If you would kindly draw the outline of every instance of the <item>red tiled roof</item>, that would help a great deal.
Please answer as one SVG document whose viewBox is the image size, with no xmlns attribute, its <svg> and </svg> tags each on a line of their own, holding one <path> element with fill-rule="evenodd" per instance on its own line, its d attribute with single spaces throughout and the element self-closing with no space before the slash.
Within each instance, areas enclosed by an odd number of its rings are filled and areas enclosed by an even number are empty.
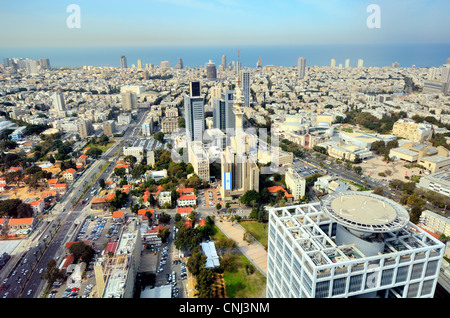
<svg viewBox="0 0 450 318">
<path fill-rule="evenodd" d="M 177 191 L 181 194 L 190 193 L 194 193 L 194 189 L 192 188 L 185 188 L 181 189 L 177 189 Z"/>
<path fill-rule="evenodd" d="M 9 220 L 9 225 L 13 225 L 28 224 L 32 224 L 34 219 L 32 218 L 13 218 Z"/>
<path fill-rule="evenodd" d="M 178 200 L 182 200 L 180 201 L 187 200 L 195 200 L 196 198 L 196 196 L 194 195 L 182 195 L 184 196 L 180 196 Z"/>
<path fill-rule="evenodd" d="M 124 211 L 120 210 L 122 211 L 115 211 L 112 213 L 112 217 L 115 218 L 120 218 L 124 216 Z"/>
<path fill-rule="evenodd" d="M 190 207 L 182 207 L 177 209 L 177 213 L 183 214 L 184 213 L 190 213 L 192 212 L 192 208 Z"/>
</svg>

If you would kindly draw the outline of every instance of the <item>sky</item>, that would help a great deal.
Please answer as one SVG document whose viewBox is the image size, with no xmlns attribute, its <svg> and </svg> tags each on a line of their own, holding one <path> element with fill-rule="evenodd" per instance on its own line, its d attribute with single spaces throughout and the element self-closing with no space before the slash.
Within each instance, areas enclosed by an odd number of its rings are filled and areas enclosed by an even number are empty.
<svg viewBox="0 0 450 318">
<path fill-rule="evenodd" d="M 94 46 L 167 46 L 236 45 L 268 45 L 398 43 L 450 43 L 450 19 L 448 19 L 448 0 L 266 0 L 107 0 L 69 0 L 0 0 L 0 47 L 55 47 Z M 69 28 L 66 21 L 73 13 L 65 11 L 70 4 L 77 4 L 80 9 L 80 28 Z M 366 12 L 370 4 L 377 4 L 380 10 L 380 28 L 368 28 L 367 21 L 373 12 Z"/>
</svg>

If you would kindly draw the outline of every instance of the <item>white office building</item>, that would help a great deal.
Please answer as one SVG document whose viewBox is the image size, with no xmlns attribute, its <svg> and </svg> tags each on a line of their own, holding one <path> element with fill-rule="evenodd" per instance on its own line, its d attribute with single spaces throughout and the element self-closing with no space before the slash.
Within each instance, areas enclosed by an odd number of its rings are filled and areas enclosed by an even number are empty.
<svg viewBox="0 0 450 318">
<path fill-rule="evenodd" d="M 268 267 L 266 295 L 270 298 L 348 298 L 352 297 L 373 298 L 433 298 L 438 278 L 441 261 L 444 254 L 444 244 L 410 222 L 408 213 L 402 206 L 391 200 L 371 193 L 350 191 L 342 193 L 333 193 L 324 198 L 321 202 L 280 208 L 269 209 Z"/>
</svg>

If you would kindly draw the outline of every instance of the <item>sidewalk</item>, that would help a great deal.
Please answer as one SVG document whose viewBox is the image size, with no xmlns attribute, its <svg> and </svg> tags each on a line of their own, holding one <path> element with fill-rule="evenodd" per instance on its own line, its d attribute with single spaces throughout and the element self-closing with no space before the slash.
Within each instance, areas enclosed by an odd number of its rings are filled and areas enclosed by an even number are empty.
<svg viewBox="0 0 450 318">
<path fill-rule="evenodd" d="M 236 243 L 239 249 L 258 269 L 264 276 L 267 276 L 267 253 L 263 246 L 258 242 L 256 240 L 250 244 L 243 240 L 245 230 L 242 226 L 237 223 L 233 223 L 228 221 L 223 220 L 222 222 L 216 220 L 215 224 L 228 238 L 233 239 Z"/>
</svg>

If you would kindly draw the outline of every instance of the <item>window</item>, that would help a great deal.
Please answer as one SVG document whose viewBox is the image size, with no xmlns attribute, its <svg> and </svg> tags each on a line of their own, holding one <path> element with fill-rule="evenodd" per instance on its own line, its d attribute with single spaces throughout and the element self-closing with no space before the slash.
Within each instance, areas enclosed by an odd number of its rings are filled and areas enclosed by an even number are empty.
<svg viewBox="0 0 450 318">
<path fill-rule="evenodd" d="M 360 290 L 361 288 L 362 283 L 362 279 L 363 275 L 362 274 L 360 275 L 351 276 L 350 278 L 350 281 L 349 292 L 355 292 Z"/>
<path fill-rule="evenodd" d="M 333 282 L 333 289 L 332 294 L 333 296 L 338 295 L 345 293 L 346 282 L 346 278 L 338 278 L 340 279 L 335 279 Z"/>
</svg>

